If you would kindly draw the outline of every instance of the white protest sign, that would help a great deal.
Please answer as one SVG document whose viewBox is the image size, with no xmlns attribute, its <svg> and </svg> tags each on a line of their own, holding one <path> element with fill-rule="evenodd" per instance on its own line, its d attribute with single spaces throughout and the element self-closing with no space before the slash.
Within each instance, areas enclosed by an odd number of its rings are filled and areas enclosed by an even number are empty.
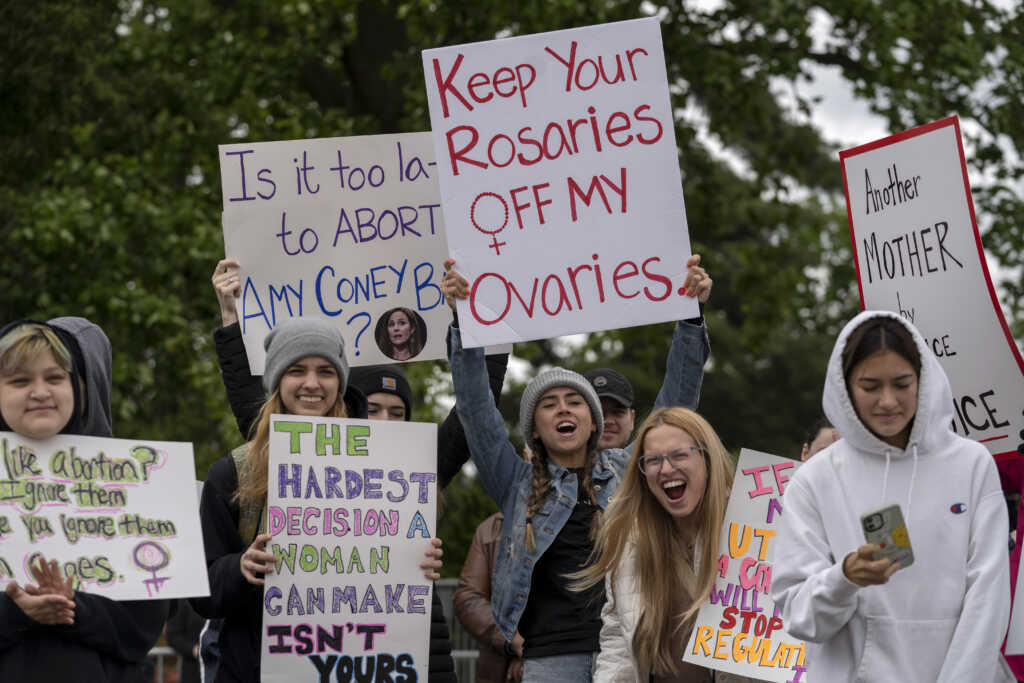
<svg viewBox="0 0 1024 683">
<path fill-rule="evenodd" d="M 262 620 L 261 679 L 264 683 L 336 680 L 427 680 L 432 585 L 419 568 L 436 525 L 436 424 L 273 415 L 271 424 L 267 530 L 274 535 L 267 548 L 278 557 L 276 571 L 266 577 Z"/>
<path fill-rule="evenodd" d="M 471 282 L 470 297 L 458 305 L 463 344 L 472 347 L 681 319 L 698 315 L 697 303 L 681 291 L 690 249 L 659 22 L 652 18 L 427 50 L 422 54 L 449 246 L 458 271 Z"/>
<path fill-rule="evenodd" d="M 841 157 L 862 308 L 897 311 L 919 329 L 949 377 L 954 396 L 954 418 L 952 426 L 957 433 L 984 443 L 995 457 L 1019 457 L 1024 451 L 1024 361 L 1005 321 L 988 269 L 977 227 L 957 117 L 951 117 L 842 152 Z"/>
<path fill-rule="evenodd" d="M 805 642 L 786 634 L 781 614 L 776 608 L 770 593 L 775 537 L 783 512 L 782 501 L 786 483 L 800 463 L 789 459 L 742 448 L 719 542 L 719 569 L 709 602 L 699 610 L 691 637 L 684 653 L 685 661 L 735 674 L 782 683 L 808 683 L 811 665 L 807 660 Z"/>
<path fill-rule="evenodd" d="M 436 359 L 445 357 L 445 334 L 452 317 L 439 289 L 447 252 L 430 133 L 405 134 L 230 144 L 219 148 L 224 205 L 223 223 L 226 254 L 240 262 L 242 294 L 236 306 L 252 373 L 262 375 L 265 359 L 263 340 L 279 320 L 301 315 L 322 317 L 336 325 L 347 342 L 346 356 L 353 366 L 412 360 Z"/>
<path fill-rule="evenodd" d="M 208 596 L 209 588 L 199 515 L 192 444 L 186 443 L 60 435 L 43 442 L 0 431 L 0 591 L 12 579 L 22 585 L 36 582 L 29 570 L 39 556 L 58 561 L 65 575 L 74 577 L 76 590 L 119 600 L 141 600 Z"/>
</svg>

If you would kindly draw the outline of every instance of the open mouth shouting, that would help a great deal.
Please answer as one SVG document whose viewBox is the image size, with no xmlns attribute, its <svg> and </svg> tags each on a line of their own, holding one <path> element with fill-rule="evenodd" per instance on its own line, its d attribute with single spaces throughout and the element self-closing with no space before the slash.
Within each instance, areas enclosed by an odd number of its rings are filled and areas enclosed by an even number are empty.
<svg viewBox="0 0 1024 683">
<path fill-rule="evenodd" d="M 561 421 L 556 426 L 557 433 L 563 436 L 574 436 L 578 428 L 576 424 L 570 421 Z"/>
<path fill-rule="evenodd" d="M 677 479 L 662 483 L 662 488 L 666 496 L 670 501 L 677 502 L 681 500 L 685 494 L 687 486 L 686 482 L 682 480 Z"/>
</svg>

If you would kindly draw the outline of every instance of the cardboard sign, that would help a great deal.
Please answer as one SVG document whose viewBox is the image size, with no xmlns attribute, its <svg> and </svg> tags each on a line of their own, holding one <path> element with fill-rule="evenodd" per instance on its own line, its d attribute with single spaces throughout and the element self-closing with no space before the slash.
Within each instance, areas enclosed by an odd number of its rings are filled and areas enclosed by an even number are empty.
<svg viewBox="0 0 1024 683">
<path fill-rule="evenodd" d="M 471 347 L 681 319 L 698 315 L 696 302 L 681 292 L 690 249 L 659 22 L 652 18 L 427 50 L 422 53 L 449 246 L 458 271 L 472 284 L 469 299 L 458 304 L 464 346 Z"/>
<path fill-rule="evenodd" d="M 782 683 L 807 683 L 811 666 L 806 659 L 806 643 L 787 634 L 780 612 L 776 608 L 770 594 L 775 537 L 783 512 L 782 500 L 786 483 L 800 463 L 796 461 L 742 448 L 719 542 L 719 573 L 716 577 L 710 600 L 701 607 L 689 642 L 684 652 L 684 661 L 735 674 Z"/>
<path fill-rule="evenodd" d="M 12 579 L 23 585 L 36 583 L 29 570 L 39 556 L 58 561 L 65 575 L 74 577 L 76 590 L 119 600 L 167 599 L 210 595 L 199 515 L 192 444 L 186 443 L 59 435 L 43 442 L 0 431 L 0 591 Z"/>
<path fill-rule="evenodd" d="M 220 145 L 219 151 L 224 202 L 223 223 L 226 254 L 240 261 L 243 290 L 236 306 L 252 373 L 262 375 L 265 361 L 263 340 L 279 320 L 301 315 L 322 317 L 336 325 L 347 342 L 346 354 L 351 366 L 444 358 L 446 329 L 452 318 L 439 289 L 447 249 L 430 133 L 403 134 Z"/>
<path fill-rule="evenodd" d="M 954 396 L 954 418 L 952 426 L 957 433 L 985 444 L 995 457 L 1019 457 L 1024 450 L 1024 361 L 1005 321 L 985 260 L 971 195 L 957 117 L 950 117 L 840 153 L 862 308 L 896 311 L 917 327 L 939 359 L 950 380 Z"/>
<path fill-rule="evenodd" d="M 274 535 L 267 548 L 278 558 L 275 572 L 266 578 L 262 624 L 261 680 L 268 683 L 337 680 L 427 680 L 432 586 L 418 566 L 434 532 L 436 520 L 436 424 L 273 415 L 271 425 L 267 531 Z"/>
</svg>

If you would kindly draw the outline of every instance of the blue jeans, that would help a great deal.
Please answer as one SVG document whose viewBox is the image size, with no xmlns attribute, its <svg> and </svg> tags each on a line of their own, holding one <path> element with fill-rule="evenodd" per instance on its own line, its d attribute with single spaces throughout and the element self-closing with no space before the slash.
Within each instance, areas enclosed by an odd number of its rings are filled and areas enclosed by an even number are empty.
<svg viewBox="0 0 1024 683">
<path fill-rule="evenodd" d="M 580 654 L 558 655 L 524 659 L 522 683 L 590 683 L 596 663 L 596 653 L 578 653 Z"/>
</svg>

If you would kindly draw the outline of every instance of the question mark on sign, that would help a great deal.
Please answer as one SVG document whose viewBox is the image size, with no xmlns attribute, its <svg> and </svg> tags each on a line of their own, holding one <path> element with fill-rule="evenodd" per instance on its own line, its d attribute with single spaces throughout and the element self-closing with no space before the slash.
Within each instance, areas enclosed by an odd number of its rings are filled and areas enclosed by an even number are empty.
<svg viewBox="0 0 1024 683">
<path fill-rule="evenodd" d="M 370 325 L 372 318 L 369 313 L 364 311 L 355 314 L 347 320 L 347 324 L 351 325 L 354 320 L 361 317 L 365 317 L 365 323 L 356 335 L 355 340 L 353 345 L 355 349 L 354 355 L 359 357 L 360 353 L 359 348 L 360 339 L 362 335 Z"/>
<path fill-rule="evenodd" d="M 156 450 L 149 446 L 143 445 L 139 445 L 130 448 L 130 456 L 136 459 L 142 466 L 144 480 L 148 481 L 150 469 L 158 465 L 160 458 L 159 454 Z"/>
</svg>

